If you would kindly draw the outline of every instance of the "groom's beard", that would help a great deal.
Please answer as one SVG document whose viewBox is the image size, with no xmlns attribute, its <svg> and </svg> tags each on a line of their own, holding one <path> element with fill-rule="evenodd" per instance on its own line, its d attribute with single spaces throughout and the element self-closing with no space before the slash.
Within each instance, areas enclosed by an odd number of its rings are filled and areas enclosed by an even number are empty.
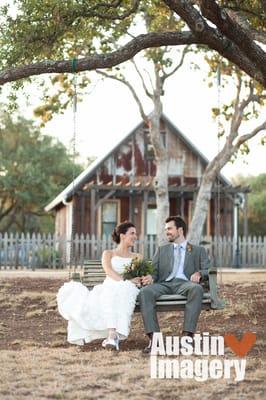
<svg viewBox="0 0 266 400">
<path fill-rule="evenodd" d="M 170 236 L 171 235 L 167 236 L 167 238 L 168 242 L 173 243 L 174 243 L 176 239 L 178 239 L 179 236 L 173 237 L 172 235 Z"/>
<path fill-rule="evenodd" d="M 173 241 L 174 243 L 175 239 L 171 237 L 167 237 L 167 240 L 172 243 Z"/>
</svg>

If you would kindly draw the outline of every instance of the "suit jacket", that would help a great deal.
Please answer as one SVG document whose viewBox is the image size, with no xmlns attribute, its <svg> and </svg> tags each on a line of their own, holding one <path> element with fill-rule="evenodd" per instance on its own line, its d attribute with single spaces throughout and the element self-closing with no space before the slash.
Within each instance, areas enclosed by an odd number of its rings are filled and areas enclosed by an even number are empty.
<svg viewBox="0 0 266 400">
<path fill-rule="evenodd" d="M 208 278 L 208 270 L 210 266 L 210 262 L 208 256 L 204 247 L 194 245 L 187 243 L 185 258 L 184 263 L 184 273 L 186 277 L 190 280 L 191 275 L 197 271 L 201 273 L 202 280 Z M 152 275 L 154 282 L 160 282 L 165 281 L 172 271 L 174 264 L 174 254 L 173 243 L 168 243 L 157 248 L 152 260 L 154 271 Z"/>
</svg>

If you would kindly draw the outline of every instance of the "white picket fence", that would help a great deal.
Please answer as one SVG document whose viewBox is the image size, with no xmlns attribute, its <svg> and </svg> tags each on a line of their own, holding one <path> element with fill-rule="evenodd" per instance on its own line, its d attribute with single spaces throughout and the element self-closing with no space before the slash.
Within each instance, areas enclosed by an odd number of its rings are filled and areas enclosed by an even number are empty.
<svg viewBox="0 0 266 400">
<path fill-rule="evenodd" d="M 70 240 L 65 237 L 47 234 L 0 234 L 0 269 L 5 269 L 66 268 L 74 265 L 78 268 L 83 267 L 84 263 L 90 260 L 99 260 L 104 249 L 113 249 L 115 246 L 110 237 L 105 237 L 99 238 L 93 235 L 76 235 L 74 239 Z M 257 237 L 239 238 L 238 243 L 232 238 L 228 237 L 203 237 L 202 241 L 213 263 L 218 267 L 251 267 L 266 268 L 266 237 Z M 157 246 L 155 235 L 146 237 L 140 237 L 135 246 L 134 250 L 143 254 L 145 258 L 151 259 Z"/>
</svg>

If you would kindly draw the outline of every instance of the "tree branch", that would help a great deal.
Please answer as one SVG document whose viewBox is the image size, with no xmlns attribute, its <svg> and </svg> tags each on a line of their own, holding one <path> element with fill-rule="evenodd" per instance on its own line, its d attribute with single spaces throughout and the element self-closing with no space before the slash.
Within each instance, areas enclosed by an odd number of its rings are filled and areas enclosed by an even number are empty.
<svg viewBox="0 0 266 400">
<path fill-rule="evenodd" d="M 252 27 L 249 23 L 246 18 L 245 18 L 239 13 L 229 9 L 228 11 L 227 11 L 230 18 L 237 23 L 249 34 L 252 39 L 266 45 L 266 33 L 262 31 L 259 31 Z"/>
<path fill-rule="evenodd" d="M 78 72 L 100 69 L 109 68 L 124 62 L 132 58 L 143 49 L 155 47 L 159 47 L 163 45 L 180 45 L 198 43 L 199 45 L 202 41 L 195 37 L 194 33 L 188 32 L 166 32 L 142 34 L 137 37 L 118 50 L 107 54 L 96 54 L 77 60 L 77 63 L 75 71 Z M 47 60 L 42 62 L 25 65 L 7 69 L 0 72 L 0 85 L 37 75 L 52 73 L 73 73 L 72 60 L 61 60 L 57 61 Z"/>
<path fill-rule="evenodd" d="M 11 205 L 2 212 L 1 212 L 0 216 L 0 220 L 1 220 L 5 217 L 13 210 L 16 205 L 16 202 L 12 202 Z"/>
<path fill-rule="evenodd" d="M 149 91 L 146 84 L 144 79 L 134 59 L 131 59 L 131 63 L 132 62 L 137 73 L 141 80 L 143 88 L 147 96 L 151 99 L 152 99 L 152 95 Z M 151 83 L 151 80 L 150 81 Z"/>
<path fill-rule="evenodd" d="M 95 54 L 78 60 L 75 72 L 87 71 L 91 70 L 109 68 L 119 64 L 128 60 L 142 50 L 148 48 L 172 45 L 172 46 L 194 44 L 207 45 L 210 49 L 215 50 L 230 61 L 236 65 L 242 70 L 266 87 L 266 54 L 247 34 L 238 24 L 231 20 L 227 13 L 218 6 L 214 0 L 198 0 L 197 3 L 201 5 L 202 14 L 205 15 L 205 19 L 199 12 L 190 2 L 183 0 L 163 0 L 170 10 L 176 12 L 187 24 L 192 32 L 156 32 L 139 35 L 120 49 L 107 54 Z M 47 60 L 42 62 L 14 67 L 5 70 L 0 73 L 0 85 L 32 76 L 50 73 L 70 73 L 74 72 L 71 60 Z M 211 27 L 206 18 L 215 23 L 218 29 Z M 111 4 L 118 4 L 117 1 Z"/>
<path fill-rule="evenodd" d="M 143 69 L 143 70 L 147 75 L 150 82 L 151 87 L 154 92 L 154 84 L 153 84 L 151 76 L 148 70 L 144 68 Z"/>
<path fill-rule="evenodd" d="M 127 86 L 127 87 L 131 92 L 139 108 L 140 113 L 143 120 L 147 125 L 149 121 L 147 115 L 146 115 L 140 99 L 139 98 L 135 90 L 131 84 L 124 78 L 120 78 L 116 76 L 112 75 L 109 74 L 103 71 L 97 70 L 96 71 L 97 73 L 107 78 L 115 80 L 120 82 Z"/>
<path fill-rule="evenodd" d="M 236 150 L 245 142 L 249 140 L 261 131 L 266 130 L 266 121 L 264 121 L 261 125 L 257 126 L 253 131 L 248 134 L 243 135 L 238 138 L 237 142 L 234 147 L 235 147 Z"/>
<path fill-rule="evenodd" d="M 90 8 L 87 12 L 82 15 L 84 18 L 84 16 L 95 17 L 103 19 L 114 20 L 123 20 L 131 15 L 137 11 L 140 1 L 141 0 L 132 0 L 132 5 L 128 10 L 121 14 L 111 15 L 108 13 L 104 13 L 96 12 L 95 10 L 100 8 L 101 7 L 105 7 L 108 9 L 114 8 L 115 9 L 119 7 L 122 3 L 124 1 L 120 0 L 116 0 L 111 3 L 99 3 L 95 6 Z M 86 8 L 87 10 L 87 5 Z"/>
<path fill-rule="evenodd" d="M 229 137 L 230 143 L 232 143 L 234 139 L 238 134 L 238 130 L 242 121 L 244 109 L 250 104 L 250 102 L 255 100 L 257 98 L 253 95 L 254 89 L 254 87 L 252 83 L 250 85 L 250 92 L 247 98 L 245 99 L 239 104 L 239 97 L 238 100 L 238 105 L 236 105 L 235 111 L 233 116 L 232 119 Z M 238 93 L 238 96 L 240 96 L 240 93 Z"/>
<path fill-rule="evenodd" d="M 242 84 L 242 78 L 241 74 L 237 74 L 237 92 L 234 104 L 234 115 L 236 115 L 237 110 L 239 106 L 240 99 L 240 95 Z"/>
<path fill-rule="evenodd" d="M 186 46 L 183 50 L 182 55 L 180 61 L 176 66 L 176 67 L 172 69 L 173 70 L 168 73 L 164 72 L 164 75 L 161 77 L 163 84 L 165 80 L 171 76 L 183 65 L 186 54 L 189 52 L 189 46 Z"/>
<path fill-rule="evenodd" d="M 241 12 L 254 17 L 259 18 L 261 17 L 261 14 L 259 12 L 255 12 L 250 8 L 243 7 L 242 5 L 232 6 L 224 4 L 223 6 L 228 12 L 234 12 L 236 13 Z M 264 1 L 265 3 L 265 0 L 262 0 L 262 2 Z M 265 6 L 264 7 L 265 9 Z"/>
<path fill-rule="evenodd" d="M 256 64 L 249 55 L 248 51 L 242 49 L 244 46 L 246 35 L 242 28 L 239 32 L 240 37 L 236 42 L 243 41 L 241 48 L 231 39 L 231 35 L 222 35 L 219 30 L 212 28 L 197 10 L 190 2 L 183 0 L 164 0 L 164 3 L 168 5 L 169 8 L 177 13 L 187 24 L 196 37 L 201 40 L 202 44 L 207 44 L 209 48 L 215 50 L 230 61 L 236 65 L 242 70 L 266 87 L 266 73 L 262 72 L 266 67 L 264 68 L 266 55 L 259 47 L 254 44 L 258 50 Z M 201 5 L 202 13 L 206 11 Z M 196 4 L 201 4 L 204 3 L 200 0 Z M 208 5 L 213 2 L 212 0 L 208 1 Z M 257 65 L 259 62 L 260 68 Z M 219 6 L 215 3 L 216 7 Z"/>
<path fill-rule="evenodd" d="M 218 6 L 215 0 L 200 0 L 199 2 L 201 11 L 203 16 L 207 18 L 216 25 L 220 32 L 235 43 L 243 53 L 247 55 L 248 57 L 266 77 L 266 56 L 264 52 L 251 38 L 246 32 L 238 23 L 234 23 L 225 10 Z"/>
</svg>

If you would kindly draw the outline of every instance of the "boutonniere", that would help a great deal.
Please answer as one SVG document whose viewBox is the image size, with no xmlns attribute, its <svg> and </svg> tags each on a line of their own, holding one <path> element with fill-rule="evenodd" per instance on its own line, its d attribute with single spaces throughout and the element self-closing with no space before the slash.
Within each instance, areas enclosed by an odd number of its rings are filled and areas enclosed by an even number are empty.
<svg viewBox="0 0 266 400">
<path fill-rule="evenodd" d="M 187 252 L 191 253 L 193 248 L 192 244 L 188 243 L 187 246 Z"/>
</svg>

